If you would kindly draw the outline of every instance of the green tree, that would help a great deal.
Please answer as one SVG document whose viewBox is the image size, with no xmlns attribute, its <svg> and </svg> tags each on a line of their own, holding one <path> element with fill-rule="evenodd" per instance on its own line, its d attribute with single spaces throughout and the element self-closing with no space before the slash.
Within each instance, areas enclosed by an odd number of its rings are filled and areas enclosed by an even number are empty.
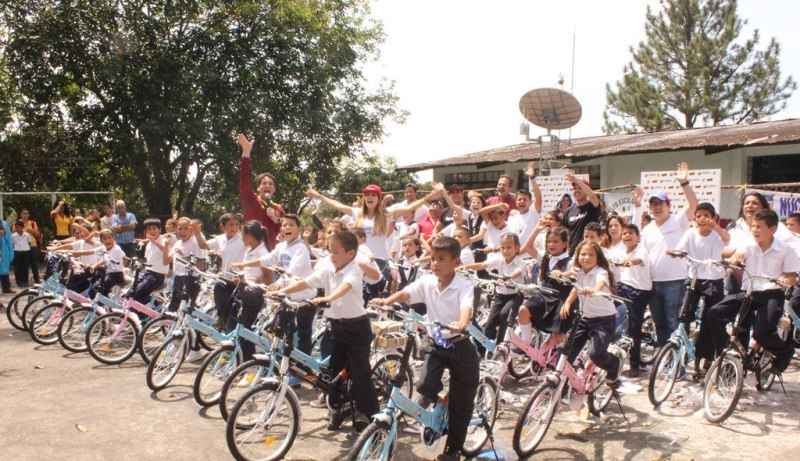
<svg viewBox="0 0 800 461">
<path fill-rule="evenodd" d="M 646 39 L 630 49 L 633 60 L 625 66 L 623 79 L 613 87 L 607 83 L 607 108 L 604 114 L 604 132 L 612 133 L 691 128 L 699 124 L 711 125 L 756 121 L 781 111 L 797 85 L 790 76 L 782 80 L 779 62 L 780 46 L 773 37 L 764 50 L 756 50 L 760 38 L 758 29 L 754 31 L 752 37 L 742 42 L 738 40 L 746 21 L 738 18 L 736 0 L 661 0 L 661 9 L 656 13 L 648 6 L 646 16 Z"/>
<path fill-rule="evenodd" d="M 238 167 L 240 155 L 234 138 L 240 131 L 257 140 L 252 171 L 271 171 L 279 178 L 281 200 L 290 210 L 298 206 L 306 183 L 328 188 L 339 175 L 334 166 L 344 159 L 363 151 L 363 146 L 383 135 L 383 121 L 388 117 L 401 118 L 391 84 L 367 90 L 361 70 L 364 63 L 376 57 L 383 35 L 380 25 L 369 20 L 366 0 L 215 0 L 193 1 L 147 0 L 32 0 L 24 2 L 1 0 L 0 27 L 6 33 L 2 54 L 6 77 L 19 96 L 11 99 L 23 133 L 33 126 L 58 126 L 67 132 L 70 142 L 99 158 L 109 174 L 122 171 L 135 178 L 137 192 L 149 213 L 166 216 L 174 206 L 189 214 L 199 205 L 218 208 L 232 203 L 238 194 Z"/>
</svg>

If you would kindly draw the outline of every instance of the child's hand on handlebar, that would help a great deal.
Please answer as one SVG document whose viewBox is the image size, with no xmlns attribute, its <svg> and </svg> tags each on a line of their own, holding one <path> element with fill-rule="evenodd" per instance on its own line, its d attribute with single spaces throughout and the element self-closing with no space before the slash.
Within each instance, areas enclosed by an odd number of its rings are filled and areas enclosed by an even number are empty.
<svg viewBox="0 0 800 461">
<path fill-rule="evenodd" d="M 467 324 L 459 320 L 451 323 L 450 323 L 449 327 L 451 331 L 458 333 L 462 332 L 467 328 Z"/>
<path fill-rule="evenodd" d="M 332 300 L 331 301 L 330 297 L 325 296 L 323 297 L 317 297 L 310 300 L 311 305 L 330 304 Z"/>
</svg>

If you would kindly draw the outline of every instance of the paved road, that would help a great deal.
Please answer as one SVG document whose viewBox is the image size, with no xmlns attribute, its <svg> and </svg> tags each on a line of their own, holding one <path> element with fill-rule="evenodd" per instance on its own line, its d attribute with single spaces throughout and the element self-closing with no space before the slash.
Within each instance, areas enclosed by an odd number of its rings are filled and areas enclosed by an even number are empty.
<svg viewBox="0 0 800 461">
<path fill-rule="evenodd" d="M 19 460 L 230 460 L 224 437 L 224 424 L 216 408 L 202 410 L 192 399 L 191 386 L 197 364 L 186 364 L 172 386 L 153 394 L 145 385 L 145 367 L 137 356 L 120 366 L 102 366 L 86 354 L 71 354 L 57 346 L 37 346 L 27 335 L 12 328 L 6 320 L 4 309 L 0 309 L 0 389 L 0 459 Z M 587 418 L 567 410 L 558 415 L 536 458 L 556 460 L 602 460 L 707 459 L 719 460 L 796 459 L 800 448 L 800 362 L 795 361 L 785 377 L 786 395 L 777 383 L 771 392 L 761 394 L 749 387 L 733 416 L 722 427 L 705 423 L 699 403 L 699 387 L 687 381 L 678 384 L 674 398 L 655 411 L 648 402 L 643 378 L 627 383 L 622 400 L 627 421 L 623 418 L 617 405 L 613 403 L 601 419 Z M 325 430 L 326 413 L 305 404 L 316 396 L 313 390 L 299 390 L 303 418 L 300 433 L 287 459 L 302 460 L 342 460 L 353 441 L 346 429 L 336 433 Z M 516 459 L 509 443 L 520 405 L 531 384 L 505 383 L 512 394 L 521 396 L 504 405 L 496 426 L 496 450 L 506 459 Z M 403 434 L 399 445 L 398 460 L 434 459 L 436 454 L 418 444 L 418 435 Z M 4 295 L 0 299 L 6 303 L 10 296 Z"/>
</svg>

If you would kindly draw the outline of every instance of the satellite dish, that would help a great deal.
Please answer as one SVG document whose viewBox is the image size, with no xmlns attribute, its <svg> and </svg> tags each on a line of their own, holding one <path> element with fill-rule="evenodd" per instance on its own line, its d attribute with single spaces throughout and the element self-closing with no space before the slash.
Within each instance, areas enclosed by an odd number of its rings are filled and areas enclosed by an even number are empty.
<svg viewBox="0 0 800 461">
<path fill-rule="evenodd" d="M 548 136 L 551 129 L 566 129 L 572 127 L 581 119 L 582 113 L 581 105 L 575 97 L 566 91 L 554 88 L 540 88 L 529 91 L 522 96 L 519 103 L 520 111 L 527 121 L 535 125 L 548 130 Z"/>
</svg>

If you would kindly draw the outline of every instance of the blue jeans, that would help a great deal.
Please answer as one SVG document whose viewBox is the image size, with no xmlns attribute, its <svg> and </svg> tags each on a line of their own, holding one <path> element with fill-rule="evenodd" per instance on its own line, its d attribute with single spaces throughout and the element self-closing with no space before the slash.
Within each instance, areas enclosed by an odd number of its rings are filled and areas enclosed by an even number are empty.
<svg viewBox="0 0 800 461">
<path fill-rule="evenodd" d="M 678 319 L 686 289 L 685 280 L 681 279 L 680 280 L 653 282 L 652 296 L 650 300 L 650 307 L 651 315 L 656 327 L 657 341 L 659 346 L 665 345 L 672 333 L 679 325 Z"/>
</svg>

